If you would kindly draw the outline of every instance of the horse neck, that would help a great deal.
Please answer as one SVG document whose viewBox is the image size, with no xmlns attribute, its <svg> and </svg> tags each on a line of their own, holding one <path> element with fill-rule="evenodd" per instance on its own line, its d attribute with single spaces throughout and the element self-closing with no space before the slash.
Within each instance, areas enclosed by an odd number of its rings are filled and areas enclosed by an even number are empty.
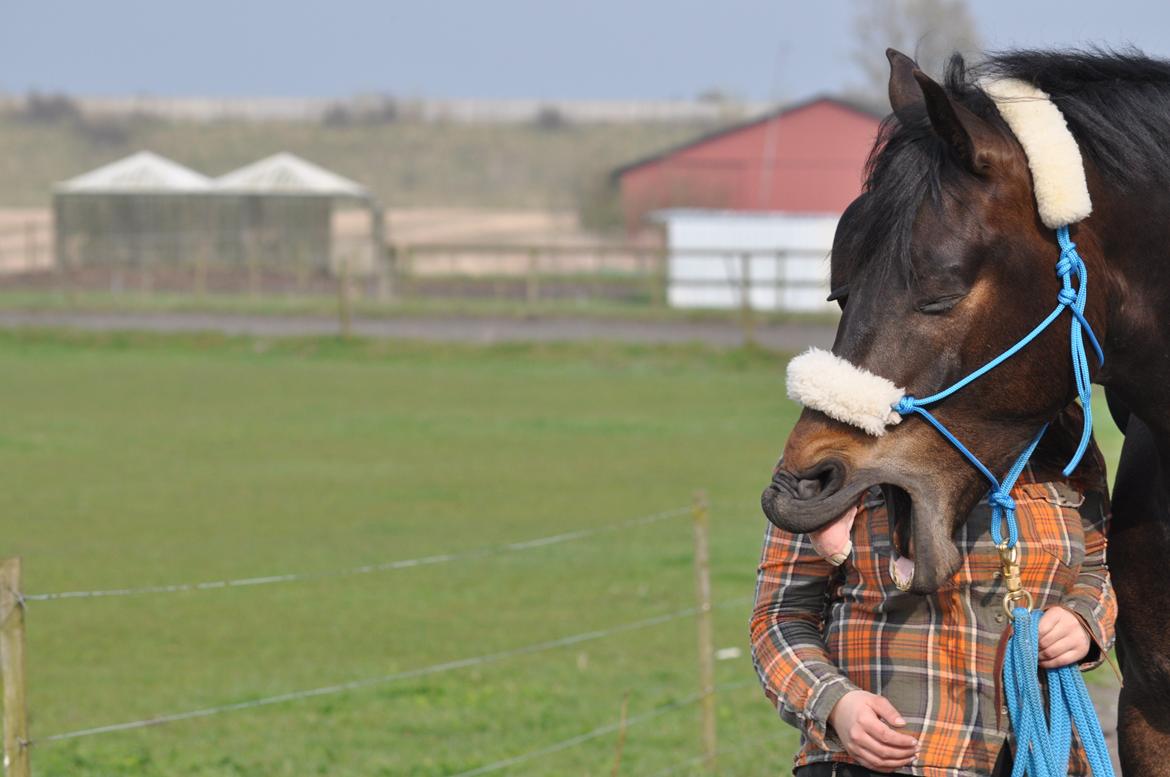
<svg viewBox="0 0 1170 777">
<path fill-rule="evenodd" d="M 1104 319 L 1105 365 L 1097 381 L 1119 396 L 1130 409 L 1150 427 L 1159 443 L 1164 461 L 1170 462 L 1170 199 L 1162 191 L 1121 194 L 1098 190 L 1094 192 L 1094 214 L 1085 225 L 1092 256 L 1090 260 L 1090 297 L 1096 297 L 1094 307 Z"/>
</svg>

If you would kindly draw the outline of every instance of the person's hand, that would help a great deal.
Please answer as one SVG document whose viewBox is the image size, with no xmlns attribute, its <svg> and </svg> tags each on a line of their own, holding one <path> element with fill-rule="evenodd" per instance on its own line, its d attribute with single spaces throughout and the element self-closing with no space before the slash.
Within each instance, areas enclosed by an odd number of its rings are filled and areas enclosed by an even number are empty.
<svg viewBox="0 0 1170 777">
<path fill-rule="evenodd" d="M 913 737 L 895 730 L 907 724 L 887 698 L 856 689 L 844 695 L 834 707 L 829 717 L 829 721 L 848 754 L 868 769 L 881 772 L 890 772 L 912 763 L 916 756 L 918 741 Z"/>
<path fill-rule="evenodd" d="M 1076 615 L 1067 609 L 1055 605 L 1044 612 L 1039 624 L 1039 666 L 1046 669 L 1055 669 L 1079 662 L 1087 656 L 1091 646 L 1089 635 Z"/>
</svg>

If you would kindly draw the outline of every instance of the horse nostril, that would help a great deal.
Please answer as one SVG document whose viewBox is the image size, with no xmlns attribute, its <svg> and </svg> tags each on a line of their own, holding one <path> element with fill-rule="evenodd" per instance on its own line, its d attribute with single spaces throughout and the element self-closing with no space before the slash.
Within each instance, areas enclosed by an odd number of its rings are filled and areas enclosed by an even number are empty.
<svg viewBox="0 0 1170 777">
<path fill-rule="evenodd" d="M 799 473 L 784 473 L 789 476 L 783 479 L 787 482 L 788 488 L 795 498 L 805 500 L 824 498 L 838 491 L 844 482 L 844 466 L 837 460 L 827 460 L 819 464 L 813 469 Z"/>
</svg>

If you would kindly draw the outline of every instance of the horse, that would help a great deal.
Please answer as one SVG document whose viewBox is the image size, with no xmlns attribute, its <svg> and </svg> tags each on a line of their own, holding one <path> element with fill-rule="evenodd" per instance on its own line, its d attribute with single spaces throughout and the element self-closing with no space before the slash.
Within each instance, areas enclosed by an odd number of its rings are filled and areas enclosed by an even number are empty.
<svg viewBox="0 0 1170 777">
<path fill-rule="evenodd" d="M 864 190 L 840 218 L 830 257 L 830 296 L 842 309 L 830 359 L 846 367 L 838 382 L 860 381 L 842 401 L 870 402 L 886 383 L 909 396 L 925 396 L 970 374 L 1010 347 L 1049 313 L 1063 286 L 1053 263 L 1066 255 L 1045 211 L 1066 206 L 1069 194 L 1059 179 L 1080 179 L 1087 207 L 1074 205 L 1068 233 L 1083 261 L 1084 321 L 1100 342 L 1102 361 L 1088 358 L 1092 381 L 1102 386 L 1126 439 L 1116 480 L 1108 561 L 1119 601 L 1118 648 L 1125 683 L 1119 702 L 1119 750 L 1125 773 L 1170 777 L 1170 627 L 1161 619 L 1170 609 L 1170 587 L 1163 583 L 1162 568 L 1170 557 L 1170 276 L 1163 265 L 1170 257 L 1170 63 L 1133 52 L 1015 50 L 992 55 L 973 67 L 954 56 L 941 83 L 924 74 L 908 56 L 888 49 L 890 115 L 883 123 L 866 169 Z M 888 489 L 898 556 L 908 590 L 925 595 L 937 591 L 962 563 L 952 536 L 987 490 L 987 478 L 923 416 L 889 409 L 868 429 L 806 406 L 791 432 L 761 502 L 766 515 L 777 527 L 800 534 L 825 529 L 874 484 Z M 1051 326 L 1014 356 L 933 406 L 933 416 L 994 473 L 1005 473 L 1078 393 L 1068 328 Z M 1041 91 L 1062 116 L 1060 131 L 1072 139 L 1072 158 L 1036 160 L 1037 154 L 1059 154 L 1059 136 L 1023 138 L 1013 131 L 990 87 L 1006 78 Z M 1040 181 L 1038 163 L 1059 167 L 1053 180 Z"/>
</svg>

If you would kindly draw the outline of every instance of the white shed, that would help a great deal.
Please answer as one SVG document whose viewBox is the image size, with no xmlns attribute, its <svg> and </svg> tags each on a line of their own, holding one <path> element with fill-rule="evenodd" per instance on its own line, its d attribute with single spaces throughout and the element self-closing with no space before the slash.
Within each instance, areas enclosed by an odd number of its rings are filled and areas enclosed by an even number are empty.
<svg viewBox="0 0 1170 777">
<path fill-rule="evenodd" d="M 829 303 L 828 260 L 839 215 L 835 214 L 800 214 L 777 212 L 744 212 L 686 209 L 676 209 L 656 212 L 653 219 L 665 226 L 668 250 L 667 299 L 672 308 L 730 309 L 743 306 L 745 290 L 751 308 L 763 311 L 829 312 L 837 310 L 835 303 Z"/>
</svg>

